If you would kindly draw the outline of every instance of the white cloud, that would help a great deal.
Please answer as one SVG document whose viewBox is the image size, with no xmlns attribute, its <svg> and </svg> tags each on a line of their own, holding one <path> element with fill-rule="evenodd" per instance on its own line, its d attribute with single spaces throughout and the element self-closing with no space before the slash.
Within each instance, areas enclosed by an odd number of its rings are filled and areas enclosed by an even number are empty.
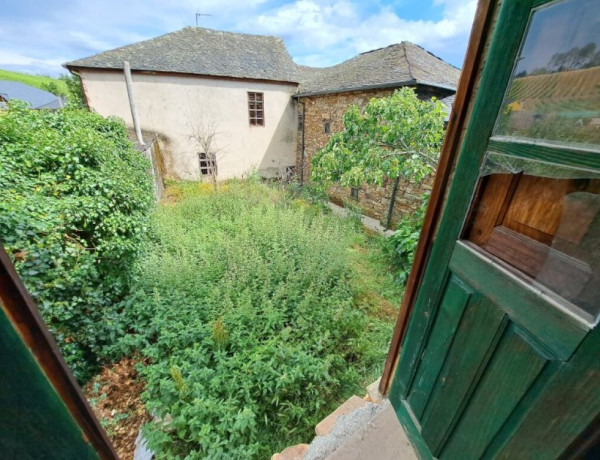
<svg viewBox="0 0 600 460">
<path fill-rule="evenodd" d="M 205 13 L 213 16 L 201 18 L 200 24 L 205 27 L 242 32 L 277 35 L 283 38 L 291 54 L 299 63 L 318 66 L 332 65 L 362 52 L 407 40 L 414 42 L 445 59 L 460 64 L 464 53 L 475 9 L 475 0 L 431 0 L 441 13 L 440 20 L 410 20 L 402 18 L 391 6 L 347 0 L 297 0 L 273 6 L 273 0 L 207 0 L 200 3 L 195 0 L 184 0 L 168 3 L 162 0 L 131 0 L 124 3 L 118 0 L 95 2 L 80 0 L 46 0 L 45 5 L 33 5 L 29 13 L 21 11 L 21 17 L 15 17 L 5 10 L 0 20 L 0 67 L 22 65 L 56 73 L 65 72 L 58 64 L 109 49 L 164 34 L 195 23 L 195 13 Z"/>
<path fill-rule="evenodd" d="M 384 6 L 366 15 L 361 15 L 357 5 L 343 0 L 336 2 L 309 0 L 298 0 L 292 3 L 262 14 L 257 18 L 254 29 L 283 37 L 299 62 L 308 65 L 318 61 L 329 65 L 337 63 L 358 53 L 382 47 L 405 40 L 416 43 L 439 55 L 455 62 L 461 62 L 464 53 L 476 6 L 476 0 L 434 0 L 436 5 L 443 10 L 442 19 L 437 21 L 403 19 L 390 7 Z M 314 53 L 318 50 L 322 58 L 316 58 Z M 461 44 L 460 49 L 456 49 L 457 43 Z"/>
</svg>

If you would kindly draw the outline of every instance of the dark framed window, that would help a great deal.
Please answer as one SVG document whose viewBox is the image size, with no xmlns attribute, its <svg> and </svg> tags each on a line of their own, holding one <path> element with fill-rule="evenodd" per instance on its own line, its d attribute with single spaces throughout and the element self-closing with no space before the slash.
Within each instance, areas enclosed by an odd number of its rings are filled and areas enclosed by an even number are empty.
<svg viewBox="0 0 600 460">
<path fill-rule="evenodd" d="M 325 120 L 323 122 L 323 130 L 324 134 L 329 134 L 331 133 L 331 129 L 330 122 L 331 121 Z"/>
<path fill-rule="evenodd" d="M 350 195 L 352 199 L 357 200 L 359 199 L 359 189 L 354 187 L 352 187 L 350 191 Z"/>
<path fill-rule="evenodd" d="M 263 93 L 253 92 L 248 92 L 248 97 L 249 119 L 250 125 L 264 126 L 264 97 Z"/>
<path fill-rule="evenodd" d="M 298 114 L 298 130 L 301 131 L 303 130 L 304 126 L 304 117 L 302 113 Z"/>
<path fill-rule="evenodd" d="M 209 156 L 203 152 L 198 153 L 200 172 L 202 176 L 211 176 L 217 174 L 217 167 L 215 159 Z"/>
</svg>

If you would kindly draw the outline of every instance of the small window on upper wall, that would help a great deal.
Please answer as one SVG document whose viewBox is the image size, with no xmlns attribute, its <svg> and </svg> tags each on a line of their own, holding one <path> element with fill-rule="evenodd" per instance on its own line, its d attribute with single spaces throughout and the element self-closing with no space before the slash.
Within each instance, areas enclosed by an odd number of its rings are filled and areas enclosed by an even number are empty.
<svg viewBox="0 0 600 460">
<path fill-rule="evenodd" d="M 249 119 L 250 125 L 264 126 L 264 98 L 263 93 L 253 92 L 248 92 L 248 97 Z"/>
<path fill-rule="evenodd" d="M 330 121 L 326 120 L 324 120 L 323 123 L 323 130 L 324 134 L 330 134 L 331 130 Z"/>
</svg>

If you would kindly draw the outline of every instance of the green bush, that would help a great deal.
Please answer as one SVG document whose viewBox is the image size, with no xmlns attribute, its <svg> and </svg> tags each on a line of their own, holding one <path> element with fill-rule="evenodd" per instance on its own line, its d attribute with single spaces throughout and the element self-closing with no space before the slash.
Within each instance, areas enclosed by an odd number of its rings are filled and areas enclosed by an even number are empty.
<svg viewBox="0 0 600 460">
<path fill-rule="evenodd" d="M 152 203 L 152 187 L 148 173 L 149 163 L 130 145 L 122 122 L 79 110 L 45 111 L 28 111 L 22 103 L 14 103 L 6 112 L 0 112 L 0 188 L 2 192 L 0 203 L 0 237 L 31 294 L 37 302 L 43 317 L 60 346 L 65 357 L 78 379 L 85 380 L 99 363 L 103 347 L 124 333 L 124 326 L 115 322 L 119 317 L 120 303 L 128 292 L 130 269 L 140 249 Z"/>
<path fill-rule="evenodd" d="M 265 458 L 286 445 L 311 439 L 314 426 L 333 404 L 353 393 L 367 364 L 364 359 L 367 345 L 386 350 L 386 344 L 373 344 L 364 339 L 368 325 L 367 309 L 356 306 L 348 260 L 351 241 L 356 235 L 346 221 L 312 212 L 287 193 L 256 183 L 233 183 L 221 186 L 218 193 L 201 192 L 197 197 L 188 196 L 179 203 L 157 210 L 151 246 L 141 262 L 137 297 L 124 313 L 125 321 L 135 325 L 138 333 L 127 336 L 117 344 L 115 354 L 140 350 L 146 364 L 139 369 L 146 382 L 145 401 L 150 411 L 161 420 L 145 427 L 149 442 L 160 458 Z"/>
<path fill-rule="evenodd" d="M 425 195 L 422 203 L 418 209 L 410 216 L 403 219 L 397 226 L 396 230 L 393 234 L 386 242 L 387 252 L 390 258 L 393 271 L 395 272 L 395 278 L 398 283 L 404 285 L 408 279 L 412 266 L 428 202 L 429 196 Z"/>
</svg>

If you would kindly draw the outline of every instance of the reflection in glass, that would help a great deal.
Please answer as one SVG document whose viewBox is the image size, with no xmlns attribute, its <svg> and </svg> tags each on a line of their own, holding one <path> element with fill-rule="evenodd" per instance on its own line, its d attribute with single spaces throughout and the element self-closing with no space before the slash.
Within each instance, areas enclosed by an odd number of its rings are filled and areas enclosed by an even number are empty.
<svg viewBox="0 0 600 460">
<path fill-rule="evenodd" d="M 495 130 L 496 135 L 513 136 L 550 141 L 557 141 L 580 144 L 600 144 L 600 8 L 597 0 L 561 0 L 534 11 L 529 26 Z"/>
<path fill-rule="evenodd" d="M 490 154 L 484 167 L 476 203 L 466 230 L 465 238 L 480 246 L 488 252 L 522 272 L 534 282 L 556 293 L 574 305 L 577 313 L 592 323 L 600 312 L 600 178 L 597 173 L 554 165 L 542 162 L 515 158 L 499 154 Z"/>
</svg>

